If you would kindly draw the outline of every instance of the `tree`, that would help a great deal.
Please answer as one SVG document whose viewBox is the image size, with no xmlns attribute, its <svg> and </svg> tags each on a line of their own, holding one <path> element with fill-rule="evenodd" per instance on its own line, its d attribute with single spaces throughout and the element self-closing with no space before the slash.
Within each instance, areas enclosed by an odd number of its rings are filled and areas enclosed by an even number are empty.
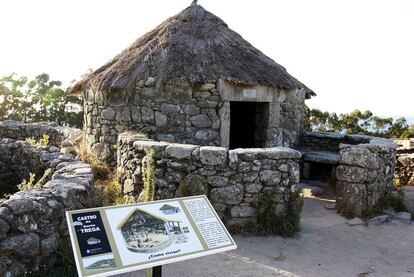
<svg viewBox="0 0 414 277">
<path fill-rule="evenodd" d="M 335 113 L 324 112 L 318 109 L 310 109 L 305 106 L 305 115 L 304 126 L 306 131 L 318 131 L 335 132 L 349 134 L 360 134 L 391 138 L 405 138 L 414 137 L 414 124 L 410 128 L 407 124 L 406 119 L 402 117 L 395 120 L 389 117 L 385 118 L 374 116 L 370 110 L 362 112 L 357 109 L 348 114 L 342 114 L 338 115 Z"/>
<path fill-rule="evenodd" d="M 83 122 L 82 99 L 78 97 L 69 94 L 67 89 L 62 88 L 61 81 L 51 80 L 48 74 L 44 73 L 36 76 L 32 81 L 25 77 L 18 77 L 14 74 L 0 78 L 0 120 L 12 119 L 27 122 L 52 121 L 56 122 L 60 125 L 67 126 L 82 127 Z"/>
</svg>

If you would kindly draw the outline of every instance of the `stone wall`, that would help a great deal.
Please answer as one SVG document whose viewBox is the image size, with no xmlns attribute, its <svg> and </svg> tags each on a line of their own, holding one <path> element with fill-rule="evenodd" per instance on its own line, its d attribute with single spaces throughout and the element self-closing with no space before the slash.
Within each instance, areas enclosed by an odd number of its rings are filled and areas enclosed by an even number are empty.
<svg viewBox="0 0 414 277">
<path fill-rule="evenodd" d="M 211 83 L 195 86 L 184 82 L 173 86 L 166 86 L 161 89 L 155 87 L 156 80 L 150 77 L 145 80 L 138 81 L 132 93 L 117 91 L 106 93 L 90 90 L 85 92 L 85 123 L 86 141 L 91 153 L 100 159 L 110 163 L 116 160 L 114 148 L 119 133 L 132 130 L 140 132 L 155 140 L 209 146 L 229 146 L 230 101 L 269 102 L 267 114 L 269 118 L 264 121 L 268 123 L 265 147 L 294 145 L 301 135 L 303 122 L 303 107 L 305 94 L 302 90 L 294 91 L 285 91 L 264 87 L 245 88 L 232 86 L 225 82 Z"/>
<path fill-rule="evenodd" d="M 410 186 L 414 186 L 414 153 L 398 153 L 397 156 L 397 160 L 395 168 L 394 181 L 394 187 Z"/>
<path fill-rule="evenodd" d="M 351 135 L 335 133 L 327 132 L 305 132 L 298 147 L 298 148 L 306 150 L 319 151 L 323 151 L 340 152 L 340 144 L 345 144 L 354 145 L 362 143 L 366 143 L 370 141 L 370 138 L 366 136 L 356 135 Z"/>
<path fill-rule="evenodd" d="M 34 173 L 38 177 L 42 177 L 48 164 L 42 161 L 50 155 L 59 155 L 59 148 L 55 147 L 46 148 L 44 147 L 31 147 L 26 141 L 16 141 L 9 139 L 0 139 L 0 199 L 5 194 L 13 193 L 17 191 L 17 185 L 24 179 L 29 181 L 29 173 Z M 58 154 L 51 154 L 56 153 Z"/>
<path fill-rule="evenodd" d="M 10 139 L 0 139 L 0 176 L 6 177 L 5 171 L 13 172 L 15 185 L 21 182 L 20 178 L 27 178 L 30 172 L 36 172 L 39 178 L 46 169 L 50 168 L 50 175 L 46 176 L 42 188 L 17 192 L 6 199 L 0 199 L 0 276 L 23 276 L 25 272 L 37 270 L 40 263 L 52 263 L 54 252 L 58 247 L 59 239 L 68 235 L 64 211 L 89 207 L 92 203 L 92 194 L 93 174 L 90 166 L 71 155 L 66 155 L 60 152 L 60 148 L 54 146 L 42 147 L 34 147 L 23 141 L 17 141 Z M 23 134 L 1 133 L 6 134 L 24 139 Z M 0 187 L 5 179 L 0 178 Z M 41 137 L 43 131 L 37 131 Z M 37 124 L 32 128 L 37 130 Z M 52 145 L 58 143 L 50 141 Z M 32 132 L 28 136 L 34 136 Z M 52 132 L 50 138 L 54 137 Z"/>
<path fill-rule="evenodd" d="M 82 130 L 74 128 L 68 127 L 60 127 L 57 123 L 53 122 L 25 123 L 11 120 L 7 120 L 0 123 L 0 138 L 8 138 L 18 140 L 24 140 L 28 138 L 33 138 L 37 140 L 41 139 L 44 134 L 47 134 L 49 137 L 49 145 L 60 147 L 62 142 L 66 140 L 75 141 L 82 135 Z"/>
<path fill-rule="evenodd" d="M 292 149 L 280 147 L 261 149 L 238 149 L 229 151 L 224 147 L 201 146 L 185 144 L 173 144 L 166 142 L 157 142 L 130 137 L 129 135 L 121 135 L 119 140 L 118 161 L 118 172 L 121 179 L 122 190 L 127 197 L 137 199 L 143 188 L 142 175 L 144 158 L 148 150 L 153 150 L 155 154 L 156 199 L 165 199 L 190 195 L 204 194 L 208 196 L 216 210 L 227 226 L 233 230 L 256 221 L 256 208 L 262 192 L 277 190 L 277 201 L 281 212 L 285 207 L 288 197 L 299 181 L 299 165 L 300 153 Z"/>
<path fill-rule="evenodd" d="M 335 133 L 319 132 L 308 132 L 303 135 L 303 140 L 299 147 L 305 160 L 310 155 L 314 162 L 330 164 L 336 171 L 333 180 L 336 181 L 336 203 L 337 210 L 343 214 L 361 216 L 376 204 L 380 198 L 390 193 L 392 188 L 396 158 L 396 149 L 397 145 L 391 140 L 380 138 L 361 135 L 348 135 Z M 331 155 L 333 157 L 338 156 L 334 163 L 328 159 Z M 301 169 L 306 170 L 305 166 Z"/>
<path fill-rule="evenodd" d="M 336 175 L 337 180 L 336 189 L 337 207 L 338 211 L 349 214 L 362 215 L 376 204 L 381 197 L 391 193 L 396 156 L 396 146 L 392 141 L 385 139 L 371 137 L 369 143 L 354 145 L 340 144 L 340 164 L 337 168 Z"/>
<path fill-rule="evenodd" d="M 394 139 L 394 142 L 398 145 L 397 150 L 400 153 L 414 153 L 414 138 L 410 138 L 406 139 Z"/>
</svg>

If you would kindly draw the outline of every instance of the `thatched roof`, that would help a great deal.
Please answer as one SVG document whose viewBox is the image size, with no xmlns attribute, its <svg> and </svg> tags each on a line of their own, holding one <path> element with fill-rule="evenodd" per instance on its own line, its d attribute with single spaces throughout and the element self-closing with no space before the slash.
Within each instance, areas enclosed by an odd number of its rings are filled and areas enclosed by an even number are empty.
<svg viewBox="0 0 414 277">
<path fill-rule="evenodd" d="M 254 47 L 237 33 L 229 28 L 222 20 L 195 3 L 176 15 L 168 19 L 153 30 L 144 35 L 106 64 L 79 81 L 71 90 L 75 93 L 90 88 L 108 92 L 112 90 L 127 90 L 134 89 L 136 82 L 150 76 L 155 77 L 159 86 L 187 81 L 193 84 L 199 84 L 217 81 L 221 79 L 240 85 L 266 85 L 289 90 L 299 88 L 304 88 L 308 97 L 316 94 L 288 73 L 286 69 Z"/>
</svg>

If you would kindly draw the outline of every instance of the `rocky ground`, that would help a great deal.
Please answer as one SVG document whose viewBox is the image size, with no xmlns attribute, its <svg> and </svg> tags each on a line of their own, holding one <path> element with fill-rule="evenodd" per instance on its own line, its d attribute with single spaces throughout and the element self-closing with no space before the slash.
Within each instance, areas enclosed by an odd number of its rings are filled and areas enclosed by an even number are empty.
<svg viewBox="0 0 414 277">
<path fill-rule="evenodd" d="M 391 219 L 381 225 L 368 224 L 350 226 L 348 220 L 340 216 L 333 210 L 329 210 L 324 207 L 330 201 L 317 199 L 306 199 L 302 222 L 302 231 L 297 238 L 286 239 L 276 236 L 267 237 L 243 236 L 234 236 L 239 249 L 233 251 L 192 260 L 163 266 L 164 276 L 186 276 L 190 277 L 199 276 L 207 277 L 220 276 L 230 277 L 235 276 L 307 276 L 355 276 L 359 277 L 366 276 L 399 276 L 403 277 L 414 276 L 414 224 L 410 221 Z M 117 276 L 126 277 L 145 276 L 144 271 Z"/>
</svg>

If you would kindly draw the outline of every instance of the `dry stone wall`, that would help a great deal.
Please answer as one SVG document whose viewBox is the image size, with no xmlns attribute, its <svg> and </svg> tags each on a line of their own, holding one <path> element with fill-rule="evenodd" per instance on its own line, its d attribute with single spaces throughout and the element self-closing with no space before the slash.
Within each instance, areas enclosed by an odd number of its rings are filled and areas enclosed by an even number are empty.
<svg viewBox="0 0 414 277">
<path fill-rule="evenodd" d="M 229 151 L 222 147 L 203 146 L 184 144 L 177 144 L 132 138 L 128 135 L 121 135 L 119 140 L 118 161 L 117 169 L 121 179 L 122 190 L 127 197 L 137 199 L 143 188 L 142 177 L 146 154 L 150 149 L 155 152 L 156 199 L 165 199 L 190 195 L 204 194 L 208 196 L 216 210 L 229 228 L 236 230 L 256 221 L 256 208 L 261 195 L 267 191 L 277 191 L 278 212 L 282 212 L 286 206 L 287 200 L 299 181 L 299 161 L 301 156 L 299 152 L 293 149 L 280 147 L 261 149 L 238 149 Z"/>
<path fill-rule="evenodd" d="M 362 143 L 368 143 L 370 140 L 370 138 L 366 136 L 356 135 L 349 135 L 337 133 L 325 132 L 304 132 L 301 142 L 298 148 L 305 150 L 319 151 L 323 151 L 340 152 L 340 144 L 345 144 L 354 145 Z"/>
<path fill-rule="evenodd" d="M 215 84 L 207 84 L 196 87 L 183 83 L 176 86 L 166 86 L 163 90 L 155 89 L 155 79 L 149 78 L 145 81 L 137 82 L 134 93 L 129 96 L 122 92 L 115 92 L 107 93 L 88 91 L 85 96 L 85 121 L 86 141 L 92 152 L 101 160 L 115 161 L 113 145 L 117 143 L 118 134 L 125 131 L 134 130 L 145 134 L 154 139 L 162 141 L 189 143 L 204 145 L 220 145 L 219 131 L 220 123 L 217 111 L 219 104 L 219 94 Z"/>
<path fill-rule="evenodd" d="M 40 147 L 33 147 L 26 142 L 9 139 L 0 139 L 0 177 L 0 187 L 7 176 L 5 172 L 13 172 L 15 185 L 20 182 L 22 178 L 28 179 L 29 173 L 37 173 L 36 177 L 40 177 L 46 169 L 50 169 L 50 174 L 44 176 L 43 185 L 37 189 L 30 189 L 18 192 L 5 199 L 0 199 L 0 276 L 22 276 L 28 272 L 37 270 L 41 263 L 47 264 L 53 261 L 53 253 L 58 247 L 60 238 L 68 236 L 66 221 L 64 214 L 66 210 L 70 210 L 90 207 L 92 203 L 92 194 L 93 174 L 90 166 L 84 163 L 74 156 L 61 153 L 59 148 L 54 146 Z M 12 134 L 9 136 L 24 139 L 22 135 Z M 53 133 L 45 132 L 53 139 Z M 38 135 L 42 136 L 45 130 L 41 130 Z M 27 132 L 28 136 L 33 136 L 32 132 Z M 13 124 L 21 127 L 23 124 Z M 34 128 L 28 127 L 28 131 Z"/>
<path fill-rule="evenodd" d="M 336 176 L 337 180 L 337 209 L 343 212 L 354 214 L 358 216 L 362 215 L 376 204 L 381 197 L 391 193 L 396 157 L 396 146 L 392 141 L 379 138 L 371 138 L 369 143 L 354 145 L 348 145 L 344 144 L 340 145 L 340 164 L 337 168 Z"/>
<path fill-rule="evenodd" d="M 24 140 L 28 138 L 33 138 L 36 140 L 40 140 L 45 133 L 49 136 L 49 145 L 54 146 L 60 147 L 63 141 L 68 140 L 74 142 L 79 139 L 82 135 L 82 130 L 74 128 L 68 127 L 60 127 L 57 123 L 53 122 L 48 122 L 30 123 L 30 124 L 12 120 L 0 121 L 0 138 L 6 138 L 18 140 Z"/>
<path fill-rule="evenodd" d="M 398 154 L 397 155 L 397 161 L 395 169 L 394 180 L 394 187 L 410 186 L 414 186 L 414 153 L 400 153 Z"/>
<path fill-rule="evenodd" d="M 338 141 L 340 159 L 339 164 L 336 169 L 336 192 L 337 210 L 342 213 L 350 215 L 362 216 L 374 206 L 377 204 L 379 199 L 391 193 L 396 157 L 396 145 L 390 140 L 368 136 L 354 135 L 326 134 L 328 135 L 323 139 L 323 132 L 316 135 L 325 141 L 320 147 L 326 147 L 327 144 L 330 149 L 335 149 Z M 348 145 L 347 141 L 353 143 Z M 333 139 L 333 142 L 326 142 Z"/>
<path fill-rule="evenodd" d="M 349 215 L 362 216 L 374 206 L 377 204 L 379 199 L 391 193 L 396 161 L 396 150 L 397 146 L 393 141 L 386 139 L 361 135 L 350 135 L 334 133 L 320 132 L 308 132 L 304 134 L 303 140 L 299 148 L 306 159 L 307 153 L 311 152 L 315 156 L 319 152 L 321 156 L 331 153 L 339 156 L 339 160 L 332 166 L 336 167 L 336 172 L 335 176 L 336 184 L 336 207 L 339 212 Z M 322 158 L 319 162 L 324 163 Z M 302 168 L 306 171 L 306 166 Z"/>
</svg>

